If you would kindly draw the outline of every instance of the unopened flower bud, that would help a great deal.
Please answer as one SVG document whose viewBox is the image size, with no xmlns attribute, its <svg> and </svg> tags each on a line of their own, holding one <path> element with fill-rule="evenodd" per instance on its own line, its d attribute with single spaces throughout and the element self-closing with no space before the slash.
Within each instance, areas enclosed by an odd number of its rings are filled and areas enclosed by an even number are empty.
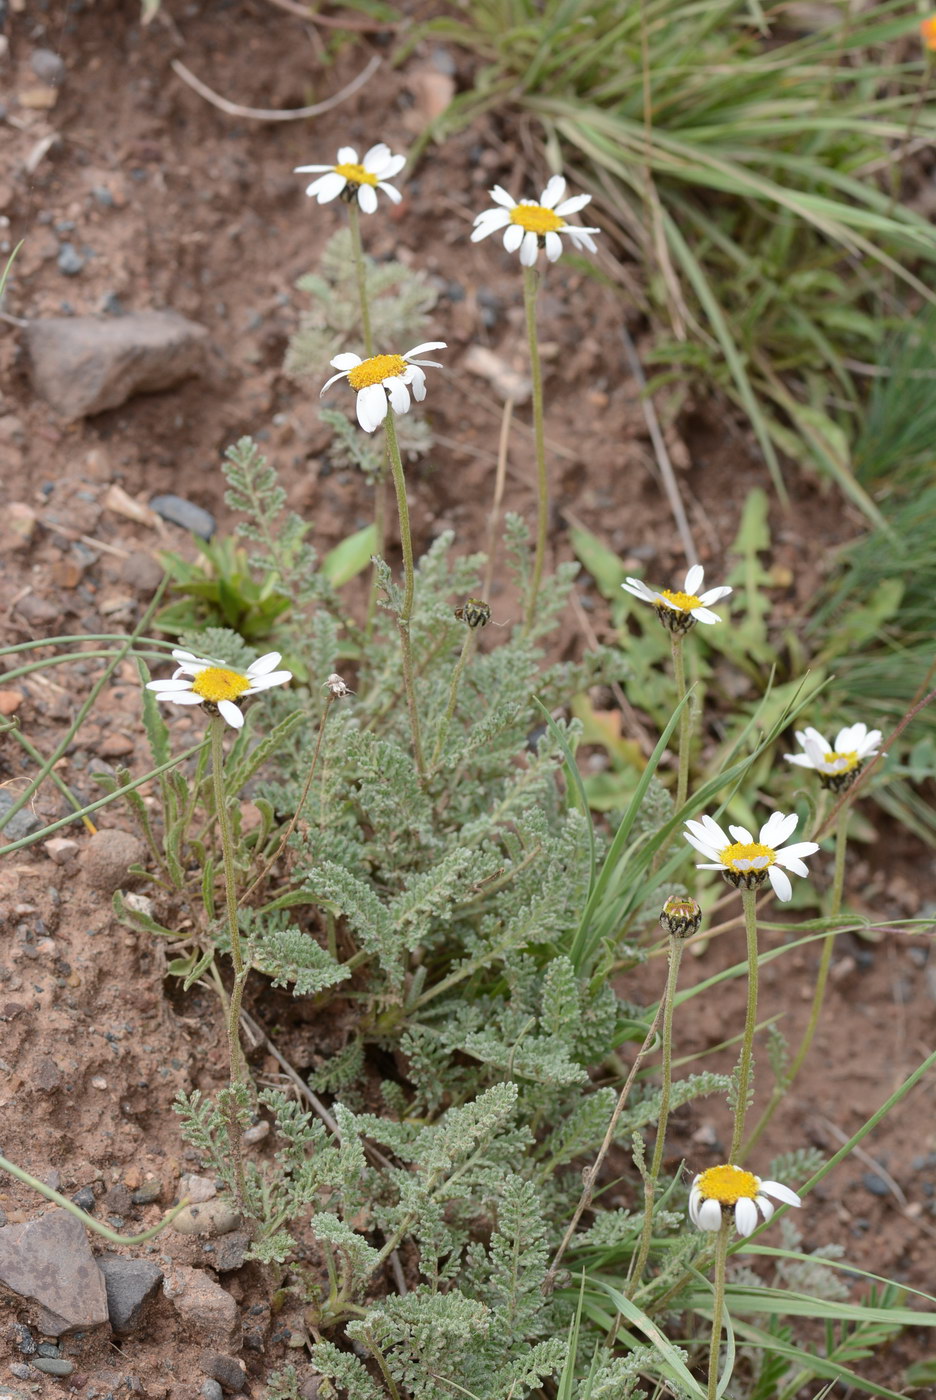
<svg viewBox="0 0 936 1400">
<path fill-rule="evenodd" d="M 338 673 L 331 673 L 324 684 L 330 691 L 333 698 L 343 698 L 353 693 Z"/>
<path fill-rule="evenodd" d="M 674 895 L 667 899 L 660 914 L 660 923 L 668 933 L 675 937 L 685 938 L 699 931 L 702 919 L 702 911 L 698 903 L 688 896 Z"/>
</svg>

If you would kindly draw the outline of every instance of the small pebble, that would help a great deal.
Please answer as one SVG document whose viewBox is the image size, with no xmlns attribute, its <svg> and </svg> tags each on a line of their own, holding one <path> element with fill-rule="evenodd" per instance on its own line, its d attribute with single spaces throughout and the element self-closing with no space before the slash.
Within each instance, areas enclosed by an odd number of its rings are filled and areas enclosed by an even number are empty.
<svg viewBox="0 0 936 1400">
<path fill-rule="evenodd" d="M 84 1211 L 89 1213 L 93 1211 L 96 1203 L 96 1199 L 92 1187 L 88 1185 L 81 1188 L 71 1197 L 72 1201 Z"/>
<path fill-rule="evenodd" d="M 245 1145 L 249 1145 L 257 1143 L 265 1139 L 268 1135 L 270 1131 L 270 1124 L 267 1120 L 262 1120 L 247 1129 L 243 1134 L 242 1140 Z"/>
<path fill-rule="evenodd" d="M 223 1391 L 221 1385 L 215 1380 L 210 1378 L 205 1380 L 201 1388 L 200 1393 L 204 1400 L 223 1400 Z"/>
<path fill-rule="evenodd" d="M 226 1392 L 235 1393 L 242 1391 L 245 1381 L 245 1371 L 241 1363 L 231 1356 L 219 1353 L 206 1352 L 199 1357 L 199 1365 L 203 1373 L 214 1379 Z"/>
<path fill-rule="evenodd" d="M 174 494 L 153 496 L 148 504 L 164 519 L 181 527 L 206 540 L 210 540 L 216 531 L 216 521 L 210 512 L 195 504 Z"/>
<path fill-rule="evenodd" d="M 867 1190 L 872 1194 L 879 1197 L 887 1197 L 890 1193 L 890 1188 L 886 1182 L 879 1176 L 875 1173 L 871 1172 L 863 1173 L 862 1179 L 862 1183 Z"/>
<path fill-rule="evenodd" d="M 99 1090 L 106 1090 L 108 1086 L 107 1081 L 103 1076 L 94 1076 L 91 1080 L 92 1087 Z"/>
<path fill-rule="evenodd" d="M 97 186 L 92 191 L 92 196 L 99 205 L 106 208 L 110 208 L 114 206 L 114 198 L 110 190 L 103 186 Z"/>
<path fill-rule="evenodd" d="M 71 242 L 63 242 L 60 246 L 57 262 L 58 269 L 65 275 L 70 277 L 79 275 L 84 268 L 86 259 L 81 255 Z"/>
<path fill-rule="evenodd" d="M 31 54 L 30 65 L 34 74 L 44 83 L 51 87 L 57 87 L 63 82 L 66 70 L 64 62 L 59 55 L 49 49 L 38 48 Z"/>
<path fill-rule="evenodd" d="M 37 1349 L 35 1341 L 28 1327 L 22 1324 L 14 1324 L 13 1329 L 14 1337 L 16 1338 L 18 1349 L 21 1355 L 28 1356 L 34 1355 Z"/>
<path fill-rule="evenodd" d="M 24 1363 L 19 1362 L 10 1364 L 9 1371 L 17 1378 L 23 1380 L 29 1379 L 32 1373 L 30 1365 Z"/>
<path fill-rule="evenodd" d="M 65 1358 L 55 1358 L 37 1357 L 32 1364 L 34 1368 L 48 1374 L 62 1377 L 69 1376 L 75 1369 L 75 1365 L 72 1361 Z"/>
<path fill-rule="evenodd" d="M 37 1354 L 42 1357 L 51 1358 L 61 1357 L 62 1353 L 59 1347 L 51 1343 L 43 1342 L 38 1345 Z"/>
<path fill-rule="evenodd" d="M 130 1195 L 133 1205 L 146 1205 L 158 1200 L 162 1192 L 162 1182 L 157 1178 L 145 1182 Z"/>
</svg>

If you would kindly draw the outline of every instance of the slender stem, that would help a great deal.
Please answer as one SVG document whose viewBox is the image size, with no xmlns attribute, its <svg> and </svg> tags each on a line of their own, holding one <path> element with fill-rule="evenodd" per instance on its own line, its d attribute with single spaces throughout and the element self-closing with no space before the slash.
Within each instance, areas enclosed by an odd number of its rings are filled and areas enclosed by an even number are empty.
<svg viewBox="0 0 936 1400">
<path fill-rule="evenodd" d="M 649 1172 L 644 1177 L 644 1218 L 637 1256 L 631 1270 L 629 1291 L 639 1284 L 648 1259 L 652 1236 L 654 1203 L 657 1183 L 662 1165 L 670 1107 L 672 1079 L 672 1036 L 675 992 L 684 942 L 681 937 L 670 935 L 667 984 L 665 989 L 662 1040 L 662 1079 L 660 1108 L 654 1152 Z"/>
<path fill-rule="evenodd" d="M 330 692 L 326 700 L 319 727 L 317 741 L 309 770 L 293 816 L 288 825 L 273 855 L 267 862 L 247 890 L 242 894 L 237 902 L 239 907 L 244 905 L 249 897 L 265 878 L 281 856 L 298 822 L 312 783 L 321 750 L 327 718 L 335 696 Z"/>
<path fill-rule="evenodd" d="M 434 769 L 441 754 L 455 710 L 460 682 L 464 669 L 475 643 L 475 630 L 467 626 L 462 648 L 452 676 L 449 699 L 445 715 L 439 730 L 429 767 Z"/>
<path fill-rule="evenodd" d="M 246 1082 L 246 1071 L 239 1039 L 240 1008 L 248 970 L 244 964 L 238 923 L 234 847 L 224 782 L 223 736 L 226 722 L 219 714 L 210 720 L 214 801 L 222 849 L 228 930 L 234 974 L 234 978 L 227 1015 L 231 1104 L 227 1120 L 228 1136 L 234 1167 L 238 1208 L 246 1208 L 246 1187 L 244 1175 L 240 1124 L 237 1120 L 235 1093 L 237 1086 Z"/>
<path fill-rule="evenodd" d="M 537 527 L 535 553 L 526 608 L 525 630 L 529 631 L 532 625 L 543 571 L 547 538 L 549 511 L 549 490 L 545 452 L 544 419 L 541 365 L 538 344 L 536 308 L 539 276 L 534 267 L 524 267 L 524 302 L 531 369 L 535 449 L 537 472 Z"/>
<path fill-rule="evenodd" d="M 748 989 L 746 1018 L 739 1067 L 734 1125 L 731 1145 L 728 1160 L 731 1164 L 736 1162 L 744 1135 L 744 1127 L 752 1075 L 753 1043 L 756 1024 L 758 991 L 757 900 L 757 889 L 742 888 L 741 893 L 745 919 L 748 963 Z"/>
<path fill-rule="evenodd" d="M 562 1258 L 573 1236 L 579 1221 L 592 1200 L 594 1187 L 603 1161 L 613 1142 L 616 1127 L 627 1102 L 633 1084 L 644 1058 L 652 1043 L 663 1013 L 663 1003 L 661 1002 L 632 1065 L 613 1112 L 601 1146 L 594 1162 L 583 1174 L 584 1188 L 579 1201 L 542 1284 L 543 1294 L 549 1294 L 554 1286 L 556 1273 Z"/>
<path fill-rule="evenodd" d="M 15 719 L 4 723 L 0 721 L 0 734 L 10 734 L 40 767 L 44 761 L 42 755 L 19 728 Z M 53 783 L 76 813 L 81 811 L 83 805 L 54 769 L 48 773 Z M 82 819 L 86 828 L 92 836 L 98 829 L 89 816 Z"/>
<path fill-rule="evenodd" d="M 831 928 L 823 940 L 809 1020 L 796 1053 L 789 1067 L 776 1085 L 766 1108 L 744 1146 L 742 1155 L 746 1155 L 756 1143 L 773 1117 L 779 1104 L 797 1077 L 808 1054 L 820 1020 L 837 931 Z M 828 917 L 833 918 L 840 912 L 843 892 L 848 822 L 850 807 L 846 806 L 840 809 L 836 824 L 835 865 Z"/>
<path fill-rule="evenodd" d="M 349 224 L 360 308 L 362 332 L 365 356 L 372 357 L 374 353 L 374 347 L 366 282 L 366 266 L 361 238 L 359 209 L 355 198 L 348 206 Z"/>
<path fill-rule="evenodd" d="M 136 1245 L 154 1238 L 189 1204 L 189 1197 L 185 1197 L 163 1217 L 160 1222 L 143 1233 L 133 1236 L 124 1236 L 114 1231 L 88 1214 L 70 1200 L 4 1157 L 0 1155 L 0 1168 L 70 1213 L 84 1225 L 112 1243 L 118 1245 Z"/>
<path fill-rule="evenodd" d="M 388 406 L 386 421 L 386 439 L 398 510 L 404 570 L 404 591 L 402 607 L 396 618 L 400 636 L 404 684 L 412 738 L 414 756 L 420 778 L 425 778 L 426 770 L 422 747 L 418 714 L 416 705 L 410 637 L 410 623 L 414 599 L 415 579 L 411 533 L 405 480 L 397 437 L 393 410 Z"/>
<path fill-rule="evenodd" d="M 718 1375 L 718 1366 L 724 1306 L 727 1254 L 732 1215 L 723 1209 L 723 1221 L 718 1234 L 714 1264 L 714 1286 L 712 1331 L 709 1356 L 707 1400 L 716 1400 Z"/>
<path fill-rule="evenodd" d="M 675 807 L 677 812 L 681 810 L 687 800 L 691 742 L 692 717 L 691 702 L 685 705 L 680 714 L 677 790 Z M 670 638 L 677 702 L 681 701 L 686 694 L 685 673 L 683 653 L 683 634 L 671 632 Z"/>
</svg>

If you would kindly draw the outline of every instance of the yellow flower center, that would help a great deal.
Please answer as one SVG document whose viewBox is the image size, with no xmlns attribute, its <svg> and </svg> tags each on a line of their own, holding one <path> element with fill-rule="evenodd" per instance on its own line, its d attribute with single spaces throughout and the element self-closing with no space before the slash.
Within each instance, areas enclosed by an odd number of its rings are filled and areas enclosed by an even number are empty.
<svg viewBox="0 0 936 1400">
<path fill-rule="evenodd" d="M 368 171 L 359 163 L 336 164 L 333 171 L 343 177 L 350 183 L 356 186 L 365 185 L 376 186 L 378 182 L 378 176 Z"/>
<path fill-rule="evenodd" d="M 661 596 L 665 598 L 672 607 L 684 611 L 690 611 L 703 606 L 701 599 L 694 595 L 690 595 L 684 592 L 662 589 Z"/>
<path fill-rule="evenodd" d="M 731 1165 L 721 1165 L 705 1170 L 697 1183 L 697 1189 L 705 1199 L 714 1199 L 724 1206 L 733 1206 L 742 1198 L 754 1199 L 759 1193 L 760 1183 L 758 1178 L 753 1174 Z"/>
<path fill-rule="evenodd" d="M 209 667 L 198 674 L 193 681 L 192 690 L 204 700 L 212 703 L 235 700 L 251 687 L 250 679 L 229 669 L 218 667 Z"/>
<path fill-rule="evenodd" d="M 352 388 L 357 391 L 378 383 L 391 376 L 402 376 L 408 367 L 402 356 L 385 354 L 371 357 L 349 371 L 348 380 Z"/>
<path fill-rule="evenodd" d="M 843 752 L 834 751 L 825 754 L 823 761 L 827 770 L 837 775 L 850 772 L 858 766 L 860 761 L 857 751 Z"/>
<path fill-rule="evenodd" d="M 775 851 L 768 846 L 758 843 L 734 843 L 721 851 L 721 861 L 729 869 L 738 873 L 752 871 L 765 870 L 775 862 Z"/>
<path fill-rule="evenodd" d="M 538 235 L 543 235 L 549 232 L 555 232 L 564 227 L 566 223 L 553 210 L 533 203 L 522 203 L 510 210 L 510 222 Z"/>
</svg>

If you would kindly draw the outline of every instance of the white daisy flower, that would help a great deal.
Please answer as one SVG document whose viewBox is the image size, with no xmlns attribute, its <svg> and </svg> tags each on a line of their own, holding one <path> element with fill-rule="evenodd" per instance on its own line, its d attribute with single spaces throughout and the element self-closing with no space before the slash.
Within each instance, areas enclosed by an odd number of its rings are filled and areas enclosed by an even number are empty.
<svg viewBox="0 0 936 1400">
<path fill-rule="evenodd" d="M 713 1167 L 695 1177 L 690 1190 L 688 1211 L 691 1222 L 701 1230 L 717 1232 L 723 1223 L 723 1208 L 733 1209 L 735 1229 L 744 1237 L 750 1236 L 760 1223 L 758 1211 L 767 1223 L 776 1209 L 768 1196 L 790 1206 L 799 1207 L 803 1203 L 797 1193 L 779 1182 L 762 1179 L 732 1163 Z"/>
<path fill-rule="evenodd" d="M 819 772 L 822 785 L 837 791 L 844 791 L 855 781 L 866 759 L 879 752 L 882 736 L 881 730 L 869 730 L 863 722 L 841 728 L 833 746 L 813 727 L 796 732 L 796 738 L 804 752 L 800 754 L 786 754 L 784 759 L 793 764 Z"/>
<path fill-rule="evenodd" d="M 319 392 L 323 395 L 339 378 L 345 377 L 357 394 L 356 407 L 358 422 L 365 431 L 374 432 L 386 418 L 388 401 L 395 414 L 405 414 L 410 408 L 410 386 L 416 401 L 422 401 L 426 395 L 424 367 L 444 368 L 439 362 L 427 360 L 412 360 L 413 356 L 432 350 L 446 348 L 446 342 L 425 342 L 402 354 L 381 354 L 362 360 L 358 355 L 348 352 L 333 357 L 330 364 L 340 372 L 331 377 Z"/>
<path fill-rule="evenodd" d="M 275 670 L 281 659 L 281 653 L 271 653 L 261 656 L 243 672 L 228 666 L 225 662 L 201 658 L 182 650 L 173 650 L 172 656 L 179 664 L 171 679 L 149 681 L 145 687 L 156 693 L 157 700 L 186 705 L 203 705 L 211 714 L 219 714 L 234 728 L 243 727 L 244 717 L 239 706 L 243 699 L 274 686 L 287 683 L 293 676 L 288 670 Z"/>
<path fill-rule="evenodd" d="M 501 229 L 505 229 L 503 243 L 508 252 L 520 251 L 520 261 L 525 267 L 535 266 L 540 248 L 544 249 L 550 262 L 556 262 L 562 251 L 562 235 L 568 236 L 576 249 L 597 250 L 591 235 L 602 230 L 567 224 L 565 216 L 577 212 L 590 202 L 591 195 L 580 195 L 564 200 L 566 185 L 564 177 L 555 174 L 542 192 L 539 203 L 528 199 L 517 203 L 501 186 L 495 186 L 490 193 L 498 208 L 483 211 L 475 219 L 471 240 L 476 242 Z"/>
<path fill-rule="evenodd" d="M 710 610 L 710 606 L 731 594 L 733 590 L 731 586 L 723 585 L 699 593 L 704 577 L 704 568 L 698 564 L 691 567 L 686 574 L 682 590 L 655 590 L 638 578 L 628 577 L 621 587 L 635 596 L 655 607 L 662 623 L 672 632 L 687 633 L 698 621 L 712 626 L 722 620 L 720 616 Z"/>
<path fill-rule="evenodd" d="M 336 165 L 311 165 L 295 168 L 294 173 L 320 173 L 318 178 L 308 185 L 305 194 L 316 198 L 321 205 L 340 197 L 350 204 L 356 196 L 360 208 L 367 214 L 375 213 L 378 205 L 376 190 L 379 189 L 395 203 L 400 203 L 402 196 L 396 188 L 386 182 L 402 169 L 406 161 L 406 155 L 393 155 L 386 144 L 378 143 L 370 148 L 359 163 L 356 149 L 348 146 L 339 148 Z"/>
<path fill-rule="evenodd" d="M 703 816 L 700 821 L 689 820 L 683 835 L 696 850 L 708 858 L 706 862 L 697 864 L 697 868 L 721 870 L 728 881 L 737 887 L 755 888 L 769 881 L 777 897 L 784 902 L 792 898 L 792 886 L 786 871 L 805 877 L 809 871 L 802 858 L 819 850 L 817 842 L 801 842 L 782 848 L 797 826 L 798 815 L 774 812 L 760 830 L 757 842 L 746 828 L 735 825 L 729 826 L 730 838 L 710 816 Z"/>
</svg>

